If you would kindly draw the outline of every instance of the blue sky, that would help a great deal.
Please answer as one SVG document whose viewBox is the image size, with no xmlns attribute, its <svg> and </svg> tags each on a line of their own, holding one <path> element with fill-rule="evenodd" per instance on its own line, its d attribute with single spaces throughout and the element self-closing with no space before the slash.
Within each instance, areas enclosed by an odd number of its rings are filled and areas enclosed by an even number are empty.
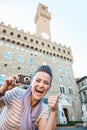
<svg viewBox="0 0 87 130">
<path fill-rule="evenodd" d="M 79 77 L 87 76 L 87 68 L 86 70 L 87 65 L 87 61 L 86 57 L 87 53 L 87 0 L 54 0 L 56 1 L 50 0 L 0 0 L 0 22 L 4 22 L 7 26 L 9 24 L 13 27 L 18 27 L 18 29 L 23 29 L 26 31 L 24 32 L 29 32 L 32 34 L 36 33 L 35 32 L 35 28 L 34 19 L 36 13 L 37 7 L 39 3 L 45 4 L 48 8 L 49 12 L 51 12 L 52 16 L 52 19 L 50 24 L 51 28 L 51 33 L 52 41 L 56 41 L 57 43 L 61 43 L 62 45 L 66 45 L 67 47 L 71 47 L 74 59 L 73 67 L 74 75 L 76 78 Z"/>
</svg>

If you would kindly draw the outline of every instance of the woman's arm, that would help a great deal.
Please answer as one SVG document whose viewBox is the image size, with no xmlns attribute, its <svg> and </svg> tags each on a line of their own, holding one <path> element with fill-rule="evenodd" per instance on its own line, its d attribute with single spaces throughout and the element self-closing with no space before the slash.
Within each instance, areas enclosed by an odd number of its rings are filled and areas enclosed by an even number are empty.
<svg viewBox="0 0 87 130">
<path fill-rule="evenodd" d="M 48 105 L 50 108 L 50 115 L 48 121 L 46 120 L 48 119 L 42 118 L 41 118 L 38 124 L 38 130 L 56 130 L 56 126 L 58 113 L 58 98 L 59 98 L 61 94 L 56 95 L 58 96 L 51 96 L 48 100 Z"/>
<path fill-rule="evenodd" d="M 46 130 L 56 130 L 57 119 L 58 113 L 57 111 L 51 111 L 50 116 L 48 120 L 47 127 L 46 125 Z"/>
<path fill-rule="evenodd" d="M 5 106 L 4 102 L 2 97 L 4 96 L 4 92 L 2 91 L 2 87 L 0 87 L 0 108 L 4 106 Z"/>
<path fill-rule="evenodd" d="M 56 130 L 57 116 L 57 111 L 53 111 L 55 112 L 51 112 L 49 118 L 47 122 L 47 119 L 43 118 L 40 119 L 38 126 L 38 130 Z"/>
<path fill-rule="evenodd" d="M 5 106 L 5 104 L 2 97 L 0 99 L 0 108 Z"/>
<path fill-rule="evenodd" d="M 4 96 L 6 91 L 11 89 L 17 86 L 19 86 L 19 84 L 15 84 L 14 81 L 15 79 L 18 80 L 18 76 L 14 75 L 15 76 L 10 77 L 5 80 L 3 84 L 0 88 L 0 108 L 4 106 L 5 106 L 4 99 L 3 101 L 3 96 Z"/>
</svg>

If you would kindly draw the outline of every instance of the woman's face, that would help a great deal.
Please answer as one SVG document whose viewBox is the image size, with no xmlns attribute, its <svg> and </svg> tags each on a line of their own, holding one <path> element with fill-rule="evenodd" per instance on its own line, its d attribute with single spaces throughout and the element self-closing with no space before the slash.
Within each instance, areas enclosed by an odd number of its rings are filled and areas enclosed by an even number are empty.
<svg viewBox="0 0 87 130">
<path fill-rule="evenodd" d="M 32 95 L 35 100 L 39 100 L 44 97 L 44 96 L 50 88 L 50 84 L 51 78 L 49 74 L 45 72 L 41 71 L 39 72 L 37 72 L 34 77 L 31 84 L 32 86 Z"/>
</svg>

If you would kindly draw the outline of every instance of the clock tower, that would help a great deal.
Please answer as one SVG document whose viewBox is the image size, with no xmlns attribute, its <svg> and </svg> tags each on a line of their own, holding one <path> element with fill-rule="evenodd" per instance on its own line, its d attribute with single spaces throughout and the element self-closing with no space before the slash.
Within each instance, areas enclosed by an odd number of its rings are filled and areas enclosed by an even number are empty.
<svg viewBox="0 0 87 130">
<path fill-rule="evenodd" d="M 37 12 L 35 17 L 36 31 L 36 36 L 41 37 L 42 37 L 47 40 L 51 40 L 50 27 L 51 13 L 48 12 L 48 7 L 44 5 L 39 3 L 39 5 L 37 9 Z"/>
</svg>

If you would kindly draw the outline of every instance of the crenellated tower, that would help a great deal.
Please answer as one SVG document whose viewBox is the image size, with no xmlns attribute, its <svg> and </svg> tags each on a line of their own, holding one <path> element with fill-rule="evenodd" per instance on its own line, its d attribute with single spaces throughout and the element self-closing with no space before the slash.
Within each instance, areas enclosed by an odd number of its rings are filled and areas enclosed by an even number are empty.
<svg viewBox="0 0 87 130">
<path fill-rule="evenodd" d="M 36 31 L 36 36 L 42 37 L 46 39 L 51 40 L 51 36 L 50 27 L 51 13 L 49 12 L 48 11 L 48 7 L 42 4 L 39 4 L 37 10 L 36 16 L 35 17 Z"/>
</svg>

